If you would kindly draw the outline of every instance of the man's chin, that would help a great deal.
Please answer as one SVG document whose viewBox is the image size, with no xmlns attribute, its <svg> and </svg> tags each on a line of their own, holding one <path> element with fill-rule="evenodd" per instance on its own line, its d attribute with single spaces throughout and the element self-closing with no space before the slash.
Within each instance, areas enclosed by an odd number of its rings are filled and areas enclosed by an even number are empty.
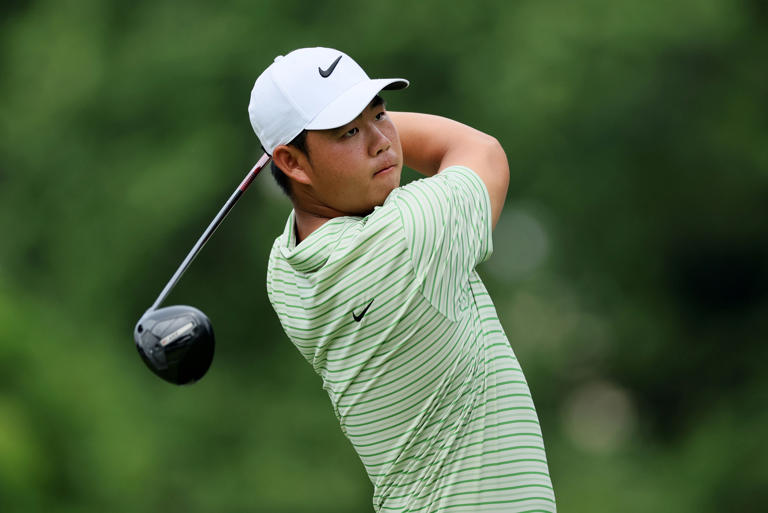
<svg viewBox="0 0 768 513">
<path fill-rule="evenodd" d="M 388 185 L 379 189 L 371 198 L 371 202 L 354 214 L 363 217 L 372 213 L 375 208 L 381 206 L 385 203 L 389 196 L 399 185 L 399 181 L 400 177 L 398 172 L 397 179 Z"/>
<path fill-rule="evenodd" d="M 389 196 L 395 189 L 399 187 L 399 176 L 398 174 L 397 180 L 391 184 L 391 186 L 387 188 L 385 192 L 378 203 L 377 202 L 377 206 L 381 206 L 385 203 Z"/>
</svg>

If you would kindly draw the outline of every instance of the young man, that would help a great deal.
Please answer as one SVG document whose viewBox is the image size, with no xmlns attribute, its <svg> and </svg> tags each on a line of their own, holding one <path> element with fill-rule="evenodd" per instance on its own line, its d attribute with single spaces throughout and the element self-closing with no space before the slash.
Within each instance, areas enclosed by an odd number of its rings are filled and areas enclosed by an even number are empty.
<svg viewBox="0 0 768 513">
<path fill-rule="evenodd" d="M 267 283 L 268 296 L 288 337 L 321 377 L 343 431 L 355 448 L 374 486 L 373 506 L 376 512 L 493 512 L 556 511 L 539 423 L 526 381 L 503 331 L 490 298 L 474 268 L 492 254 L 491 234 L 505 201 L 509 171 L 506 157 L 497 140 L 462 124 L 432 115 L 388 112 L 378 94 L 383 89 L 403 89 L 409 83 L 401 79 L 371 80 L 347 54 L 327 48 L 306 48 L 276 59 L 255 82 L 249 107 L 251 122 L 265 150 L 273 156 L 274 173 L 294 204 L 282 235 L 276 239 L 269 260 Z M 430 178 L 398 187 L 403 163 Z"/>
</svg>

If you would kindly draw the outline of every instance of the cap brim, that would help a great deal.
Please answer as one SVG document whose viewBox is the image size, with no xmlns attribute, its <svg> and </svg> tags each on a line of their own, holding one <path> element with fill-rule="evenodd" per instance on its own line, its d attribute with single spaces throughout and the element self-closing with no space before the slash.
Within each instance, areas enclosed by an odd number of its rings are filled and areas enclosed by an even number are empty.
<svg viewBox="0 0 768 513">
<path fill-rule="evenodd" d="M 355 119 L 378 93 L 384 89 L 393 90 L 406 88 L 410 84 L 406 79 L 376 79 L 361 82 L 351 88 L 337 98 L 327 106 L 311 121 L 307 124 L 306 129 L 313 130 L 319 130 L 337 128 Z"/>
</svg>

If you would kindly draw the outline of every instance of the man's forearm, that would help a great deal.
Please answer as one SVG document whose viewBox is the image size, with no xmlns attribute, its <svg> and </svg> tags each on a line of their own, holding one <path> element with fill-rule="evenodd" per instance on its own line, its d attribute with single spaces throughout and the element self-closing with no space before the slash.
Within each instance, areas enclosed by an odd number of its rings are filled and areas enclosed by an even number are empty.
<svg viewBox="0 0 768 513">
<path fill-rule="evenodd" d="M 458 146 L 471 144 L 473 139 L 487 138 L 488 136 L 466 125 L 443 117 L 426 114 L 406 112 L 388 112 L 399 131 L 404 156 L 405 164 L 420 173 L 430 176 L 435 174 L 445 166 L 441 165 L 446 156 Z"/>
<path fill-rule="evenodd" d="M 402 146 L 405 165 L 429 177 L 452 165 L 462 165 L 473 169 L 486 185 L 491 202 L 494 226 L 500 215 L 506 196 L 509 179 L 509 166 L 503 149 L 495 138 L 468 126 L 446 118 L 427 114 L 400 112 L 388 112 L 398 130 Z"/>
</svg>

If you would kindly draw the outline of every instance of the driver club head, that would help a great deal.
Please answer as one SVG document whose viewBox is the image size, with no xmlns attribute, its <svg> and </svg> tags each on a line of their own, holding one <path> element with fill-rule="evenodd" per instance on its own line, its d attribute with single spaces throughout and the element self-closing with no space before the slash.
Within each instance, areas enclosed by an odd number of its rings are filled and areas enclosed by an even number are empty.
<svg viewBox="0 0 768 513">
<path fill-rule="evenodd" d="M 134 330 L 134 341 L 142 359 L 152 372 L 168 382 L 179 385 L 192 383 L 202 378 L 210 366 L 214 353 L 214 335 L 211 322 L 203 312 L 194 307 L 178 305 L 147 311 L 138 322 Z"/>
</svg>

